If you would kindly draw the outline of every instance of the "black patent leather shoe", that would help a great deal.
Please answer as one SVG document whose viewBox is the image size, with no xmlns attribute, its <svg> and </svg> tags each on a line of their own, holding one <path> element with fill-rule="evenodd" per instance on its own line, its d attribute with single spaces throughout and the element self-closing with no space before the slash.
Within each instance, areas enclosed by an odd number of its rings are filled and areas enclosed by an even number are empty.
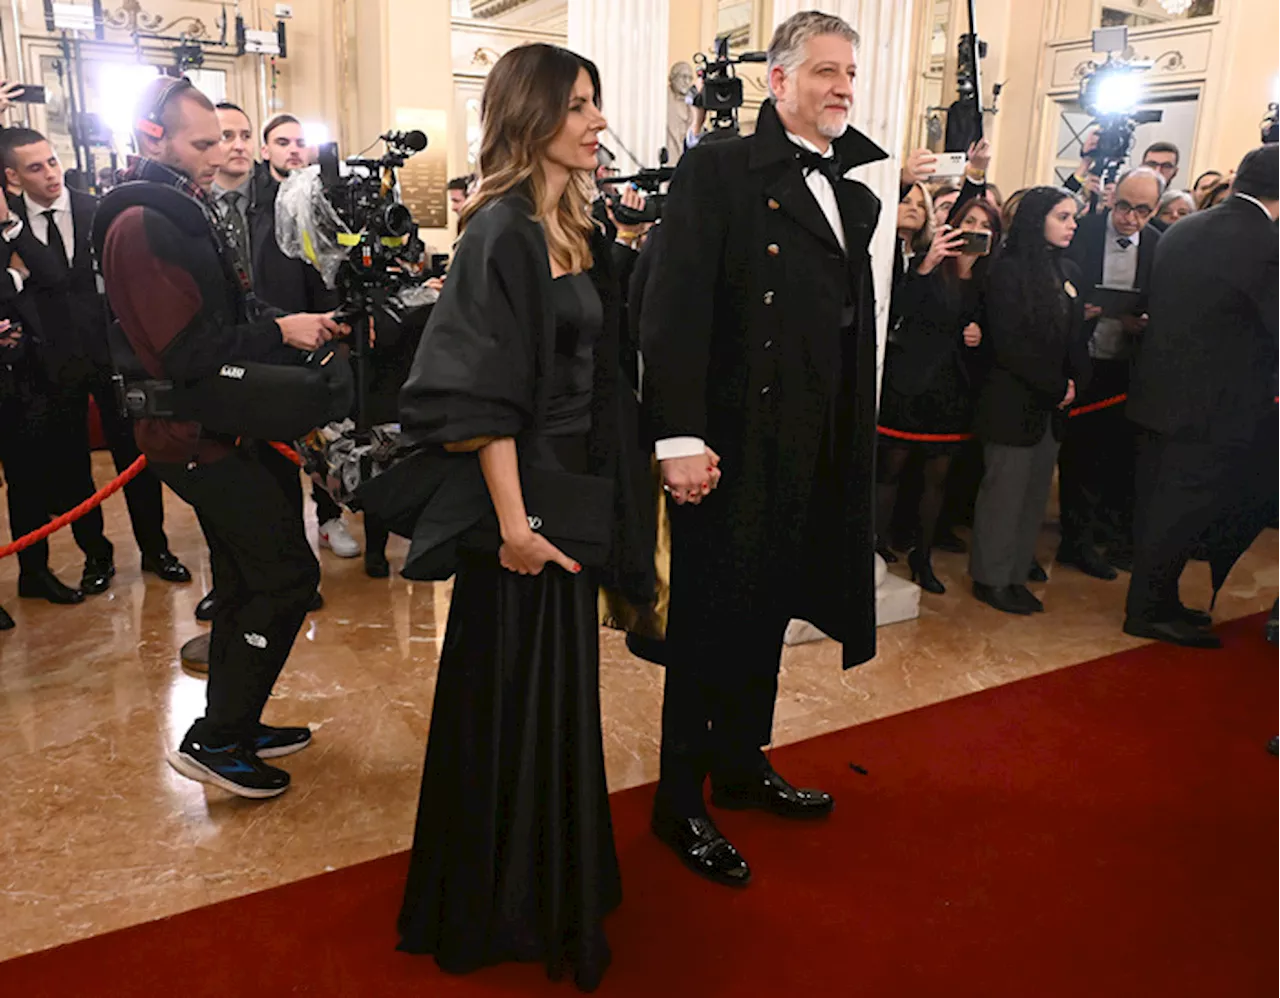
<svg viewBox="0 0 1280 998">
<path fill-rule="evenodd" d="M 652 833 L 670 848 L 690 870 L 718 884 L 734 887 L 744 887 L 751 881 L 749 865 L 707 816 L 681 817 L 669 813 L 659 804 L 655 804 L 651 825 Z"/>
<path fill-rule="evenodd" d="M 1128 617 L 1125 621 L 1123 628 L 1124 632 L 1132 636 L 1157 640 L 1185 647 L 1208 649 L 1219 649 L 1223 646 L 1217 635 L 1187 623 L 1179 619 L 1167 621 L 1145 621 L 1138 618 Z"/>
<path fill-rule="evenodd" d="M 164 581 L 177 584 L 189 583 L 192 579 L 190 571 L 171 553 L 167 551 L 155 556 L 143 556 L 140 570 L 154 574 Z"/>
<path fill-rule="evenodd" d="M 1092 577 L 1107 581 L 1115 580 L 1118 576 L 1117 570 L 1091 545 L 1082 545 L 1075 548 L 1063 547 L 1059 549 L 1056 560 L 1058 564 L 1074 567 Z"/>
<path fill-rule="evenodd" d="M 195 617 L 198 621 L 205 622 L 211 622 L 216 609 L 216 590 L 211 590 L 198 602 L 195 612 Z"/>
<path fill-rule="evenodd" d="M 1015 585 L 1010 587 L 1016 599 L 1022 602 L 1023 605 L 1029 608 L 1032 613 L 1041 613 L 1045 612 L 1044 604 L 1024 585 Z"/>
<path fill-rule="evenodd" d="M 1037 561 L 1033 560 L 1028 571 L 1027 581 L 1033 583 L 1040 584 L 1049 582 L 1048 576 L 1045 570 Z"/>
<path fill-rule="evenodd" d="M 0 631 L 5 631 L 14 629 L 16 625 L 13 619 L 4 608 L 0 605 Z"/>
<path fill-rule="evenodd" d="M 1177 612 L 1178 619 L 1194 627 L 1206 630 L 1212 629 L 1213 619 L 1209 613 L 1179 605 Z"/>
<path fill-rule="evenodd" d="M 376 579 L 384 579 L 390 577 L 390 566 L 385 554 L 366 549 L 364 560 L 365 573 L 368 577 Z"/>
<path fill-rule="evenodd" d="M 786 818 L 797 819 L 820 818 L 830 814 L 835 804 L 831 795 L 819 790 L 795 788 L 771 767 L 768 767 L 747 781 L 719 782 L 713 778 L 712 802 L 718 807 L 731 810 L 758 809 Z"/>
<path fill-rule="evenodd" d="M 911 581 L 917 583 L 927 592 L 937 595 L 945 594 L 946 590 L 945 585 L 939 580 L 934 572 L 929 555 L 919 549 L 914 549 L 909 552 L 907 560 L 910 571 Z"/>
<path fill-rule="evenodd" d="M 85 598 L 83 592 L 65 585 L 46 568 L 35 572 L 19 575 L 18 592 L 21 599 L 44 599 L 51 603 L 59 605 L 70 605 L 82 603 Z"/>
<path fill-rule="evenodd" d="M 995 586 L 974 582 L 973 587 L 973 593 L 976 598 L 994 608 L 1003 612 L 1018 615 L 1029 615 L 1035 611 L 1020 599 L 1011 586 Z"/>
<path fill-rule="evenodd" d="M 112 560 L 108 558 L 87 558 L 85 564 L 80 585 L 81 591 L 87 595 L 97 595 L 103 593 L 109 588 L 116 571 Z"/>
</svg>

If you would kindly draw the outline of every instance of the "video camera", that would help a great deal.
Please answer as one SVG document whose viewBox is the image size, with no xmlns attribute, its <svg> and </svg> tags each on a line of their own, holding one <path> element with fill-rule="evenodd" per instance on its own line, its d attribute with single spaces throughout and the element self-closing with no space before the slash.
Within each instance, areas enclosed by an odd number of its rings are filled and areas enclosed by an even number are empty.
<svg viewBox="0 0 1280 998">
<path fill-rule="evenodd" d="M 600 188 L 631 183 L 638 190 L 644 192 L 646 200 L 644 209 L 639 211 L 626 206 L 616 192 L 604 191 L 605 198 L 615 218 L 620 224 L 633 226 L 657 221 L 661 218 L 666 195 L 661 190 L 674 176 L 675 168 L 666 165 L 669 159 L 668 151 L 665 147 L 659 152 L 660 167 L 652 169 L 643 169 L 630 176 L 609 177 L 597 181 Z"/>
<path fill-rule="evenodd" d="M 717 36 L 715 43 L 715 54 L 713 60 L 700 52 L 693 57 L 699 77 L 703 79 L 703 88 L 694 98 L 693 103 L 695 107 L 703 108 L 711 117 L 711 130 L 730 129 L 736 133 L 738 126 L 737 112 L 744 102 L 743 82 L 735 73 L 734 67 L 744 63 L 767 63 L 767 53 L 757 51 L 745 52 L 733 59 L 729 53 L 729 35 Z"/>
<path fill-rule="evenodd" d="M 1131 151 L 1137 125 L 1160 122 L 1163 114 L 1159 109 L 1138 109 L 1142 94 L 1141 75 L 1153 65 L 1147 61 L 1127 59 L 1123 54 L 1128 50 L 1127 27 L 1096 29 L 1093 34 L 1094 52 L 1107 52 L 1106 61 L 1100 66 L 1095 64 L 1081 82 L 1080 105 L 1096 119 L 1100 127 L 1096 147 L 1089 155 L 1093 160 L 1090 173 L 1101 178 L 1104 185 L 1115 182 Z"/>
</svg>

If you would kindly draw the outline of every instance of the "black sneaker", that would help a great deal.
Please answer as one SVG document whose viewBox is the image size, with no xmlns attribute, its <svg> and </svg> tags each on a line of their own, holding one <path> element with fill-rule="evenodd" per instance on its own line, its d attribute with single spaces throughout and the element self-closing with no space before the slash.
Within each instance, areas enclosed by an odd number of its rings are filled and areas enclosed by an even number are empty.
<svg viewBox="0 0 1280 998">
<path fill-rule="evenodd" d="M 213 785 L 239 796 L 254 799 L 270 798 L 282 793 L 289 787 L 290 779 L 289 773 L 263 763 L 250 748 L 234 743 L 218 747 L 212 747 L 186 737 L 178 749 L 168 754 L 167 761 L 179 773 L 193 780 Z"/>
<path fill-rule="evenodd" d="M 302 750 L 310 744 L 312 733 L 308 727 L 273 727 L 262 724 L 252 743 L 252 751 L 260 758 L 275 758 L 288 755 Z"/>
</svg>

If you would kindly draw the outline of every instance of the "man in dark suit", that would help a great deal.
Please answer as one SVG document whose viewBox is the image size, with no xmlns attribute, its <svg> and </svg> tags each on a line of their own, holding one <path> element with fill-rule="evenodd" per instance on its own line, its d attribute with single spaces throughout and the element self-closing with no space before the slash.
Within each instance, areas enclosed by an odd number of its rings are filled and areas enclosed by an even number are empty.
<svg viewBox="0 0 1280 998">
<path fill-rule="evenodd" d="M 39 320 L 39 353 L 51 386 L 49 475 L 62 513 L 94 493 L 87 423 L 89 397 L 94 397 L 117 471 L 123 471 L 140 456 L 128 421 L 120 413 L 111 379 L 112 365 L 107 345 L 105 313 L 92 258 L 90 237 L 97 199 L 65 186 L 58 156 L 40 132 L 14 129 L 7 136 L 5 165 L 8 181 L 21 185 L 22 196 L 11 197 L 1 211 L 18 221 L 4 236 L 30 272 L 27 283 Z M 163 527 L 163 502 L 159 478 L 146 469 L 124 488 L 134 535 L 142 557 L 142 569 L 171 582 L 190 582 L 190 572 L 170 553 Z M 113 544 L 105 537 L 101 509 L 94 509 L 72 525 L 73 534 L 86 559 L 80 589 L 90 595 L 106 591 L 115 572 Z"/>
<path fill-rule="evenodd" d="M 1127 413 L 1141 430 L 1138 466 L 1134 571 L 1129 588 L 1124 629 L 1129 634 L 1198 647 L 1219 647 L 1218 638 L 1207 630 L 1209 616 L 1181 605 L 1178 581 L 1195 543 L 1238 501 L 1260 467 L 1274 467 L 1277 376 L 1277 216 L 1280 212 L 1277 145 L 1255 148 L 1241 161 L 1230 197 L 1221 206 L 1185 218 L 1165 234 L 1150 282 L 1150 323 L 1135 368 Z"/>
<path fill-rule="evenodd" d="M 808 11 L 780 24 L 769 49 L 771 99 L 764 102 L 752 137 L 700 143 L 683 156 L 666 203 L 661 246 L 644 299 L 641 326 L 645 402 L 669 498 L 672 552 L 661 769 L 652 829 L 691 869 L 719 883 L 742 886 L 751 876 L 747 864 L 709 818 L 702 794 L 707 772 L 720 807 L 761 809 L 791 819 L 824 815 L 834 806 L 829 794 L 795 788 L 772 769 L 760 749 L 770 742 L 783 635 L 790 617 L 805 618 L 842 643 L 846 668 L 875 655 L 875 618 L 872 508 L 876 369 L 874 307 L 868 247 L 881 205 L 868 188 L 843 176 L 850 168 L 885 158 L 883 150 L 847 125 L 853 98 L 856 32 L 837 17 Z"/>
<path fill-rule="evenodd" d="M 1126 568 L 1132 563 L 1131 522 L 1133 469 L 1135 460 L 1133 433 L 1124 415 L 1123 397 L 1128 391 L 1131 362 L 1145 326 L 1146 295 L 1160 234 L 1148 226 L 1157 210 L 1164 184 L 1159 174 L 1145 167 L 1127 171 L 1118 182 L 1114 209 L 1082 218 L 1067 255 L 1079 268 L 1084 279 L 1085 327 L 1093 374 L 1088 389 L 1078 397 L 1073 407 L 1081 411 L 1069 420 L 1059 457 L 1062 539 L 1056 560 L 1100 579 L 1116 579 L 1116 570 L 1099 548 Z M 1133 302 L 1105 314 L 1098 304 L 1100 286 L 1130 289 L 1140 294 Z"/>
</svg>

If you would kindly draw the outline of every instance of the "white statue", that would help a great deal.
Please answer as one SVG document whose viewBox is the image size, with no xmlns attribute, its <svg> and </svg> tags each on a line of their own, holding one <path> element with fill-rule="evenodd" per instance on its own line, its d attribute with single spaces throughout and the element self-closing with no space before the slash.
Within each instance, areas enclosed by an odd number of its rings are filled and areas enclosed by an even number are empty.
<svg viewBox="0 0 1280 998">
<path fill-rule="evenodd" d="M 688 101 L 689 95 L 694 91 L 695 75 L 692 65 L 684 60 L 674 64 L 670 69 L 666 137 L 666 146 L 669 156 L 669 163 L 674 166 L 680 160 L 687 134 L 694 120 L 694 109 Z"/>
</svg>

